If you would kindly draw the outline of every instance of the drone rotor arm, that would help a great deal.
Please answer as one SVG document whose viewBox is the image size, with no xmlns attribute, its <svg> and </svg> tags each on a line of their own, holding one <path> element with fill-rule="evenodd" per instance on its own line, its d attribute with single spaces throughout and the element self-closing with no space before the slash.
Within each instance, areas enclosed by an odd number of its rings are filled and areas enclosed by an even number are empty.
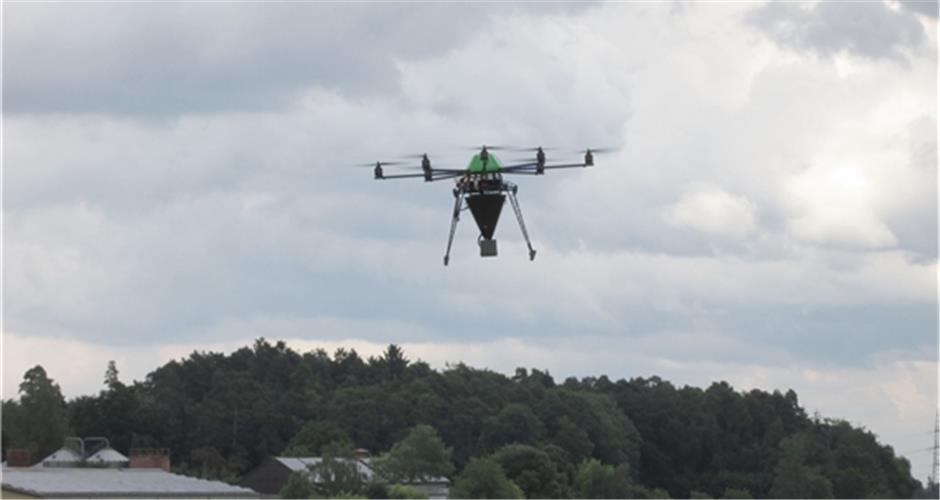
<svg viewBox="0 0 940 500">
<path fill-rule="evenodd" d="M 380 179 L 390 179 L 411 178 L 422 178 L 426 176 L 423 174 L 395 174 L 391 175 L 383 175 Z"/>
<path fill-rule="evenodd" d="M 504 168 L 500 171 L 505 174 L 530 175 L 541 175 L 538 171 L 536 164 L 530 165 L 518 166 L 508 169 Z M 578 163 L 574 164 L 546 165 L 541 168 L 544 170 L 570 168 L 582 168 L 588 166 L 584 163 Z"/>
<path fill-rule="evenodd" d="M 436 177 L 432 177 L 429 182 L 434 182 L 434 181 L 450 179 L 461 177 L 464 173 L 463 171 L 459 171 L 459 173 L 447 173 Z"/>
<path fill-rule="evenodd" d="M 539 175 L 535 169 L 536 168 L 529 168 L 525 169 L 515 169 L 507 171 L 502 171 L 500 172 L 506 175 Z"/>
<path fill-rule="evenodd" d="M 513 165 L 503 166 L 500 169 L 501 172 L 510 172 L 514 170 L 531 168 L 535 168 L 538 164 L 535 162 L 530 162 L 526 163 L 517 164 Z"/>
<path fill-rule="evenodd" d="M 467 169 L 449 169 L 431 168 L 431 173 L 440 173 L 459 174 L 463 174 L 467 173 Z"/>
<path fill-rule="evenodd" d="M 552 169 L 575 168 L 585 167 L 588 166 L 584 163 L 577 163 L 575 164 L 550 165 L 542 167 L 546 170 Z"/>
</svg>

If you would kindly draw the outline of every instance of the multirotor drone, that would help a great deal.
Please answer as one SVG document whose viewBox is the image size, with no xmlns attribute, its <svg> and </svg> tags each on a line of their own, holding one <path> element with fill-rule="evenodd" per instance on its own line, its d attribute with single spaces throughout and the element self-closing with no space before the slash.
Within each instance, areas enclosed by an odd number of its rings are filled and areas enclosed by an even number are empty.
<svg viewBox="0 0 940 500">
<path fill-rule="evenodd" d="M 453 192 L 455 200 L 446 252 L 443 259 L 445 267 L 449 262 L 449 256 L 459 217 L 465 203 L 471 212 L 480 231 L 478 239 L 481 257 L 497 256 L 497 244 L 493 236 L 505 199 L 509 198 L 528 248 L 530 261 L 535 259 L 536 251 L 531 245 L 516 195 L 519 186 L 503 179 L 503 175 L 543 175 L 548 170 L 568 168 L 589 167 L 594 165 L 594 155 L 613 151 L 613 148 L 589 148 L 578 152 L 583 155 L 583 161 L 574 163 L 548 164 L 545 151 L 551 149 L 542 147 L 522 148 L 482 145 L 464 169 L 458 169 L 433 167 L 428 153 L 408 157 L 420 159 L 421 173 L 410 173 L 386 175 L 383 167 L 407 164 L 401 161 L 378 161 L 374 163 L 358 165 L 374 167 L 374 179 L 379 180 L 411 178 L 421 178 L 429 182 L 455 178 L 456 182 Z M 534 159 L 505 166 L 491 151 L 510 151 L 534 153 Z"/>
</svg>

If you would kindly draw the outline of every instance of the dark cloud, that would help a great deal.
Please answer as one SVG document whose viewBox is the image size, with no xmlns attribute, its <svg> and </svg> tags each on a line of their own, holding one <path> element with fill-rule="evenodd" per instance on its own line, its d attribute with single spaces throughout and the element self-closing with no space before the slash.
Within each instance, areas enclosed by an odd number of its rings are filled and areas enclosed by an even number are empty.
<svg viewBox="0 0 940 500">
<path fill-rule="evenodd" d="M 155 115 L 281 109 L 306 88 L 320 87 L 355 96 L 396 92 L 399 82 L 397 63 L 443 53 L 485 28 L 494 17 L 516 11 L 514 6 L 363 4 L 136 4 L 10 4 L 5 21 L 4 99 L 5 112 L 125 113 Z M 583 6 L 525 6 L 526 11 L 537 14 L 584 8 Z"/>
<path fill-rule="evenodd" d="M 903 10 L 893 10 L 884 2 L 836 2 L 822 1 L 810 7 L 792 3 L 770 2 L 752 11 L 749 16 L 749 21 L 781 45 L 814 53 L 822 57 L 829 57 L 843 51 L 855 56 L 900 61 L 907 61 L 907 51 L 918 47 L 925 41 L 924 29 L 914 14 Z M 918 5 L 913 9 L 921 9 Z"/>
<path fill-rule="evenodd" d="M 727 88 L 729 72 L 707 64 L 688 74 L 704 55 L 734 60 L 734 51 L 707 37 L 653 49 L 618 38 L 624 34 L 648 40 L 646 19 L 624 30 L 623 19 L 666 7 L 617 6 L 587 23 L 523 15 L 483 25 L 484 14 L 472 10 L 460 25 L 400 14 L 413 25 L 389 27 L 372 10 L 331 14 L 329 5 L 238 6 L 221 12 L 216 25 L 204 21 L 216 5 L 133 5 L 151 15 L 154 28 L 132 15 L 95 10 L 99 31 L 85 27 L 78 46 L 46 41 L 34 50 L 36 68 L 26 67 L 24 46 L 18 53 L 20 113 L 6 120 L 6 237 L 7 329 L 37 337 L 60 336 L 107 344 L 185 341 L 283 336 L 389 340 L 388 331 L 364 327 L 337 333 L 315 319 L 324 317 L 414 325 L 395 340 L 474 341 L 515 337 L 533 341 L 594 335 L 623 341 L 667 332 L 716 334 L 747 346 L 734 351 L 742 360 L 761 343 L 796 357 L 857 365 L 883 348 L 918 349 L 935 329 L 917 284 L 904 284 L 932 267 L 911 270 L 890 258 L 881 272 L 877 260 L 862 260 L 859 273 L 821 262 L 827 255 L 791 245 L 773 201 L 777 191 L 747 178 L 777 186 L 815 146 L 799 136 L 820 136 L 804 124 L 847 115 L 883 95 L 782 71 L 760 80 L 739 74 L 751 94 L 740 110 L 714 105 L 715 89 Z M 517 178 L 523 210 L 540 257 L 530 264 L 512 213 L 506 211 L 498 231 L 500 259 L 479 259 L 472 220 L 465 217 L 458 229 L 450 268 L 441 266 L 452 200 L 448 184 L 373 182 L 369 170 L 337 167 L 430 145 L 479 143 L 491 140 L 559 145 L 626 145 L 622 152 L 598 158 L 598 167 Z M 676 204 L 696 181 L 755 203 L 755 234 L 739 240 L 667 224 L 662 211 Z M 102 52 L 91 73 L 54 65 L 66 53 L 91 54 Z M 401 99 L 391 96 L 400 80 L 362 77 L 405 60 Z M 235 110 L 267 109 L 310 86 L 323 87 L 277 112 L 239 113 Z M 201 108 L 189 101 L 231 81 L 231 94 Z M 67 25 L 54 6 L 40 5 L 35 23 Z M 857 312 L 899 294 L 914 307 L 888 305 L 863 318 Z M 38 76 L 76 83 L 72 95 L 56 95 Z M 188 114 L 183 117 L 89 116 L 95 110 L 106 113 Z M 878 335 L 894 324 L 911 333 L 891 342 Z M 650 65 L 638 74 L 624 72 L 631 57 Z M 918 135 L 911 145 L 927 159 L 933 151 Z M 372 34 L 402 30 L 383 47 Z M 915 232 L 920 224 L 905 212 L 898 217 Z M 831 106 L 835 94 L 851 96 L 843 108 Z M 346 62 L 331 59 L 330 51 L 351 51 Z M 299 326 L 285 333 L 276 326 L 294 318 Z M 805 316 L 794 303 L 814 306 L 819 313 Z M 31 112 L 80 110 L 78 117 Z M 844 304 L 833 319 L 824 317 L 827 306 Z M 126 94 L 116 94 L 128 81 L 141 83 Z M 767 151 L 785 159 L 767 166 Z M 434 112 L 441 102 L 455 104 L 448 112 Z M 842 265 L 851 257 L 835 253 L 830 259 Z M 421 34 L 423 29 L 457 30 L 453 33 Z M 429 9 L 439 20 L 457 14 Z M 41 87 L 30 95 L 29 78 Z M 309 51 L 313 68 L 301 64 Z M 467 162 L 466 150 L 453 160 Z"/>
<path fill-rule="evenodd" d="M 900 4 L 905 8 L 910 10 L 936 19 L 938 16 L 938 5 L 940 5 L 937 0 L 900 0 Z"/>
</svg>

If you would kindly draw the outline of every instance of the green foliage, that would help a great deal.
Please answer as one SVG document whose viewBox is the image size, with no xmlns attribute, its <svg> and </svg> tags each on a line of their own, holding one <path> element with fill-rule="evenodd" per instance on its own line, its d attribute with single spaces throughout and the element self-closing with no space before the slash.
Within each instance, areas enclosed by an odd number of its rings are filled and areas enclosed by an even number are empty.
<svg viewBox="0 0 940 500">
<path fill-rule="evenodd" d="M 344 448 L 352 448 L 353 444 L 351 439 L 338 423 L 330 421 L 308 421 L 291 439 L 280 456 L 303 457 L 310 457 L 319 456 L 327 446 L 338 446 Z"/>
<path fill-rule="evenodd" d="M 69 432 L 66 404 L 59 386 L 48 377 L 44 369 L 37 365 L 26 372 L 19 388 L 20 401 L 18 405 L 14 403 L 4 404 L 4 430 L 10 432 L 10 436 L 13 445 L 29 449 L 35 459 L 40 459 L 60 448 Z M 11 420 L 8 425 L 7 419 Z"/>
<path fill-rule="evenodd" d="M 808 448 L 811 444 L 804 433 L 784 440 L 781 446 L 782 454 L 780 461 L 775 470 L 775 475 L 770 495 L 775 498 L 833 498 L 832 485 L 830 481 L 819 473 L 817 468 L 808 465 L 810 452 Z"/>
<path fill-rule="evenodd" d="M 549 496 L 576 496 L 582 464 L 595 459 L 599 468 L 581 477 L 581 487 L 622 491 L 627 483 L 630 497 L 668 495 L 684 499 L 699 491 L 708 495 L 770 497 L 772 492 L 813 496 L 859 497 L 882 496 L 905 498 L 926 492 L 911 476 L 909 463 L 866 431 L 843 422 L 808 418 L 794 392 L 735 391 L 728 383 L 718 382 L 706 388 L 677 387 L 656 377 L 614 381 L 605 376 L 567 379 L 560 385 L 547 372 L 522 367 L 511 376 L 458 364 L 437 372 L 421 361 L 409 361 L 399 346 L 390 345 L 383 355 L 365 360 L 353 350 L 295 352 L 282 342 L 258 341 L 229 355 L 200 351 L 157 368 L 141 382 L 122 383 L 116 365 L 108 363 L 101 392 L 68 401 L 67 426 L 63 425 L 61 392 L 44 373 L 33 370 L 19 400 L 3 401 L 2 440 L 4 449 L 16 444 L 28 445 L 37 434 L 31 427 L 41 427 L 52 450 L 61 445 L 65 427 L 82 436 L 103 435 L 122 453 L 133 447 L 158 447 L 171 449 L 171 461 L 187 474 L 233 481 L 273 454 L 321 456 L 329 443 L 368 449 L 378 455 L 391 449 L 421 423 L 439 431 L 430 458 L 422 459 L 415 443 L 400 447 L 384 459 L 404 481 L 422 461 L 423 474 L 450 476 L 456 468 L 463 476 L 473 460 L 499 453 L 501 475 L 516 478 L 528 493 Z M 379 486 L 366 485 L 344 493 L 380 496 Z M 802 435 L 799 453 L 792 450 L 794 437 Z"/>
<path fill-rule="evenodd" d="M 176 467 L 174 472 L 195 477 L 212 480 L 217 480 L 234 484 L 238 482 L 238 476 L 234 469 L 229 462 L 219 451 L 212 447 L 207 446 L 194 449 L 190 454 L 190 460 Z"/>
<path fill-rule="evenodd" d="M 279 494 L 280 498 L 287 499 L 306 499 L 315 498 L 315 491 L 307 473 L 302 471 L 295 471 L 290 474 L 284 487 L 280 490 Z"/>
<path fill-rule="evenodd" d="M 412 486 L 397 484 L 393 484 L 388 489 L 388 499 L 426 499 L 429 497 Z"/>
<path fill-rule="evenodd" d="M 18 401 L 11 399 L 2 402 L 2 410 L 0 410 L 2 426 L 2 446 L 3 456 L 6 457 L 6 452 L 8 448 L 24 447 L 28 444 L 25 441 L 26 431 L 25 429 L 26 419 L 23 414 L 22 408 Z"/>
<path fill-rule="evenodd" d="M 515 483 L 508 479 L 502 467 L 494 460 L 487 458 L 475 458 L 470 461 L 463 471 L 456 479 L 450 490 L 450 498 L 463 499 L 520 499 L 525 497 L 522 491 Z"/>
<path fill-rule="evenodd" d="M 508 478 L 521 488 L 526 498 L 563 498 L 567 496 L 567 477 L 545 451 L 532 446 L 520 444 L 513 444 L 500 449 L 490 457 L 501 466 Z"/>
<path fill-rule="evenodd" d="M 668 492 L 668 491 L 662 488 L 655 488 L 650 493 L 648 498 L 653 499 L 670 499 L 671 497 Z"/>
<path fill-rule="evenodd" d="M 388 488 L 386 484 L 378 481 L 374 481 L 369 483 L 366 487 L 366 496 L 370 499 L 382 499 L 389 498 Z"/>
<path fill-rule="evenodd" d="M 616 467 L 602 463 L 594 458 L 582 463 L 578 470 L 575 480 L 575 490 L 580 498 L 626 498 L 644 496 L 638 494 L 632 483 L 628 466 L 624 464 Z"/>
<path fill-rule="evenodd" d="M 544 436 L 544 426 L 528 405 L 513 403 L 504 407 L 495 417 L 485 419 L 481 442 L 484 449 L 492 450 L 509 443 L 534 444 Z"/>
<path fill-rule="evenodd" d="M 724 492 L 721 497 L 723 499 L 751 499 L 753 498 L 749 491 L 742 489 L 731 488 L 727 488 Z"/>
<path fill-rule="evenodd" d="M 361 495 L 368 489 L 365 479 L 359 470 L 358 463 L 351 448 L 344 447 L 340 444 L 332 444 L 324 447 L 322 455 L 319 462 L 309 467 L 309 471 L 314 480 L 317 490 L 328 497 L 337 497 L 343 495 Z"/>
<path fill-rule="evenodd" d="M 587 432 L 566 416 L 562 416 L 557 421 L 557 430 L 553 438 L 553 443 L 560 447 L 568 453 L 571 461 L 575 463 L 579 463 L 590 457 L 595 447 L 593 442 L 589 438 Z"/>
<path fill-rule="evenodd" d="M 919 484 L 919 481 L 912 498 L 921 499 L 935 499 L 940 498 L 940 486 L 935 482 L 929 482 L 924 486 Z"/>
<path fill-rule="evenodd" d="M 374 466 L 389 480 L 394 482 L 411 483 L 434 477 L 446 477 L 453 473 L 454 467 L 451 459 L 452 450 L 447 448 L 435 429 L 431 426 L 422 424 L 414 427 L 404 439 L 394 445 L 388 455 L 379 460 L 375 460 Z"/>
</svg>

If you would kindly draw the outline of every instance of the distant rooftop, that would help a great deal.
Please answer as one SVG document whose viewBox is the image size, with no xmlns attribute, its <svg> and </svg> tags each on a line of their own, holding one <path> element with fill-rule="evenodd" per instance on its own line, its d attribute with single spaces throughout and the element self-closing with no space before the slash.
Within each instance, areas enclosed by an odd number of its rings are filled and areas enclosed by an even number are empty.
<svg viewBox="0 0 940 500">
<path fill-rule="evenodd" d="M 151 498 L 155 497 L 172 498 L 260 498 L 259 494 L 253 490 L 220 482 L 200 479 L 169 473 L 159 469 L 131 469 L 42 467 L 38 468 L 4 468 L 2 476 L 2 490 L 48 498 Z"/>
<path fill-rule="evenodd" d="M 273 458 L 293 471 L 309 471 L 311 466 L 319 464 L 322 460 L 320 457 L 287 457 L 279 456 Z M 339 459 L 345 461 L 350 461 L 354 462 L 359 473 L 366 481 L 372 481 L 375 477 L 376 473 L 372 467 L 370 458 L 361 458 L 357 459 Z M 449 478 L 441 477 L 429 477 L 422 478 L 420 482 L 427 483 L 435 483 L 450 484 Z M 320 480 L 315 476 L 314 481 Z"/>
<path fill-rule="evenodd" d="M 127 466 L 129 462 L 128 457 L 109 447 L 103 448 L 98 450 L 83 460 L 80 454 L 70 447 L 63 447 L 45 458 L 32 467 L 73 467 L 85 463 L 99 465 L 122 466 Z"/>
<path fill-rule="evenodd" d="M 318 464 L 323 460 L 319 457 L 275 457 L 275 459 L 293 471 L 302 471 L 306 472 L 310 470 L 309 468 Z M 374 470 L 361 460 L 351 459 L 339 459 L 345 461 L 354 462 L 358 472 L 366 481 L 371 481 L 374 476 Z M 318 481 L 320 477 L 315 477 L 313 481 Z"/>
<path fill-rule="evenodd" d="M 86 459 L 88 463 L 106 463 L 123 464 L 125 465 L 130 462 L 128 457 L 113 449 L 113 448 L 108 447 L 98 450 Z"/>
</svg>

